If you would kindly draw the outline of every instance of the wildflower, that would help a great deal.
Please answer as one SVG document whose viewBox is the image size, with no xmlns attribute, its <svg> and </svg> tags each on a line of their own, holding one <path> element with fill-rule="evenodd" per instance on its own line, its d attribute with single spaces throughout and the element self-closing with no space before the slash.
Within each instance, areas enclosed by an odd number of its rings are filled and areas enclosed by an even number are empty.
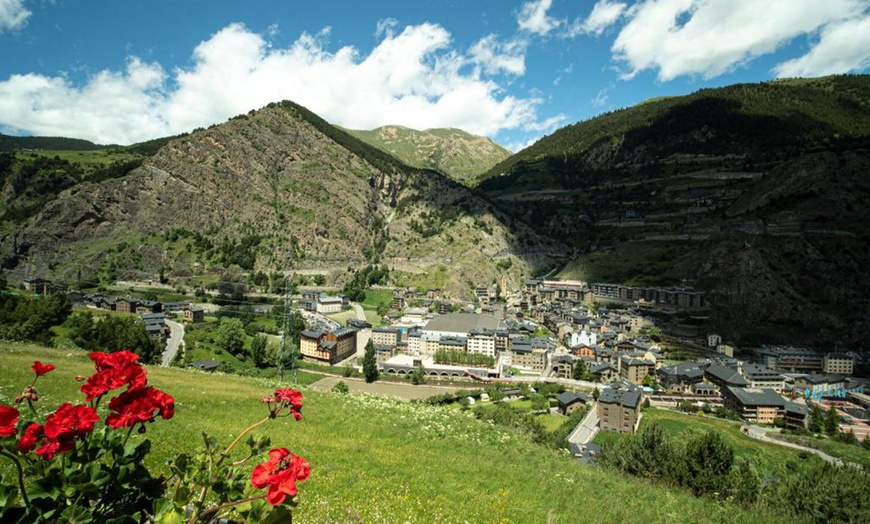
<svg viewBox="0 0 870 524">
<path fill-rule="evenodd" d="M 270 415 L 274 418 L 282 408 L 287 407 L 296 420 L 298 421 L 302 419 L 301 411 L 302 407 L 303 395 L 299 392 L 291 388 L 281 388 L 276 389 L 273 397 L 265 397 L 260 400 L 267 404 L 278 404 L 274 407 L 270 407 Z"/>
<path fill-rule="evenodd" d="M 37 377 L 42 376 L 55 369 L 55 366 L 51 364 L 44 364 L 39 361 L 35 361 L 31 368 L 35 372 Z"/>
<path fill-rule="evenodd" d="M 310 474 L 310 464 L 304 459 L 284 448 L 276 448 L 269 451 L 269 460 L 255 467 L 252 473 L 251 481 L 253 486 L 258 489 L 268 488 L 266 499 L 270 505 L 279 505 L 284 501 L 287 495 L 295 496 L 297 492 L 296 482 L 306 480 Z"/>
<path fill-rule="evenodd" d="M 16 408 L 0 404 L 0 437 L 5 437 L 14 436 L 16 433 L 16 425 L 18 421 L 20 413 Z"/>
</svg>

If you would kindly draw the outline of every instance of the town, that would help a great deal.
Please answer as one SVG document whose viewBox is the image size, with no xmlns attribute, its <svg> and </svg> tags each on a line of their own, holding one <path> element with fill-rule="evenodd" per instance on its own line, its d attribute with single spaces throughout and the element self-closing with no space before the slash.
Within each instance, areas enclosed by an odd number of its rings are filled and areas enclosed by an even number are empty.
<svg viewBox="0 0 870 524">
<path fill-rule="evenodd" d="M 862 353 L 764 345 L 752 348 L 736 348 L 712 333 L 693 340 L 671 337 L 656 326 L 655 314 L 704 313 L 704 293 L 689 288 L 646 288 L 545 278 L 528 280 L 522 289 L 504 293 L 505 285 L 477 286 L 471 302 L 451 300 L 436 289 L 392 289 L 389 310 L 376 323 L 345 295 L 304 288 L 292 303 L 305 321 L 305 329 L 296 335 L 301 362 L 342 371 L 361 368 L 366 349 L 372 346 L 380 375 L 386 378 L 409 379 L 416 372 L 430 381 L 495 386 L 509 399 L 518 395 L 517 384 L 554 383 L 564 391 L 554 399 L 554 410 L 563 415 L 594 405 L 569 439 L 576 456 L 589 459 L 599 448 L 591 442 L 599 430 L 634 434 L 642 418 L 644 405 L 691 411 L 705 410 L 754 425 L 809 429 L 814 407 L 837 411 L 841 430 L 862 442 L 870 433 L 868 379 L 852 376 L 857 367 L 868 364 Z M 65 293 L 73 304 L 85 308 L 138 315 L 147 333 L 160 343 L 171 345 L 172 329 L 185 329 L 169 319 L 175 317 L 189 327 L 206 323 L 206 314 L 220 310 L 214 303 L 183 301 L 164 302 L 67 290 L 44 279 L 34 278 L 24 281 L 23 290 L 38 294 Z M 219 370 L 222 364 L 216 360 L 188 361 L 188 366 L 207 371 Z M 163 365 L 183 357 L 183 343 L 164 354 Z M 340 323 L 334 319 L 343 312 L 353 313 Z M 275 306 L 261 305 L 257 308 L 264 314 Z"/>
</svg>

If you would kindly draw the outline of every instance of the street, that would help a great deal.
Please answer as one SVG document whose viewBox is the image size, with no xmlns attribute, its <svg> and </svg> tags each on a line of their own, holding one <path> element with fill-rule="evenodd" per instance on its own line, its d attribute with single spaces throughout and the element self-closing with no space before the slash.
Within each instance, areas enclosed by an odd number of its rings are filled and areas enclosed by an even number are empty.
<svg viewBox="0 0 870 524">
<path fill-rule="evenodd" d="M 168 367 L 176 357 L 178 349 L 183 341 L 184 335 L 184 326 L 177 322 L 167 319 L 165 322 L 170 329 L 170 336 L 167 341 L 167 345 L 162 356 L 161 366 Z"/>
</svg>

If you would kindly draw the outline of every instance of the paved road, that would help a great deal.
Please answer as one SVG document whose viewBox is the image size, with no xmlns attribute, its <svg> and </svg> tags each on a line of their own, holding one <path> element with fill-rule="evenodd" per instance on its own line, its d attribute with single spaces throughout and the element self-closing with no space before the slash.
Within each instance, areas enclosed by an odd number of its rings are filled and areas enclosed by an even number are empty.
<svg viewBox="0 0 870 524">
<path fill-rule="evenodd" d="M 590 406 L 588 413 L 568 437 L 568 442 L 582 446 L 588 444 L 598 432 L 598 426 L 599 420 L 597 416 L 597 402 L 593 402 Z"/>
<path fill-rule="evenodd" d="M 357 320 L 364 321 L 366 321 L 365 313 L 361 305 L 355 302 L 351 302 L 351 306 L 352 306 L 355 312 Z"/>
<path fill-rule="evenodd" d="M 168 367 L 175 358 L 178 350 L 184 338 L 184 329 L 183 325 L 177 322 L 167 319 L 166 322 L 170 329 L 171 334 L 167 342 L 167 345 L 162 357 L 161 365 L 164 367 Z"/>
<path fill-rule="evenodd" d="M 741 431 L 746 435 L 752 438 L 782 446 L 805 451 L 816 454 L 824 460 L 838 465 L 842 465 L 842 461 L 819 450 L 768 437 L 767 434 L 772 429 L 757 426 L 752 424 L 748 424 L 741 427 Z"/>
</svg>

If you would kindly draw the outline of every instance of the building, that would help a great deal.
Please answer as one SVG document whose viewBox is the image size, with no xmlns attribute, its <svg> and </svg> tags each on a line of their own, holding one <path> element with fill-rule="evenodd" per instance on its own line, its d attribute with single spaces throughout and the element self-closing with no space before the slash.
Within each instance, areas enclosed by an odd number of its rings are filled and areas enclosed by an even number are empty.
<svg viewBox="0 0 870 524">
<path fill-rule="evenodd" d="M 785 377 L 778 372 L 762 366 L 754 364 L 743 364 L 738 370 L 747 381 L 749 388 L 762 389 L 769 388 L 781 394 L 785 386 Z"/>
<path fill-rule="evenodd" d="M 533 346 L 533 339 L 523 338 L 516 338 L 511 341 L 510 357 L 512 366 L 520 367 L 537 372 L 544 372 L 547 362 L 547 349 Z"/>
<path fill-rule="evenodd" d="M 757 351 L 762 365 L 774 370 L 792 372 L 817 372 L 822 370 L 823 366 L 823 355 L 811 349 L 779 346 L 765 346 Z"/>
<path fill-rule="evenodd" d="M 738 387 L 721 387 L 724 406 L 740 415 L 744 420 L 762 424 L 772 424 L 775 418 L 785 418 L 785 400 L 773 390 L 768 388 L 761 389 Z"/>
<path fill-rule="evenodd" d="M 846 387 L 846 378 L 840 375 L 814 374 L 795 378 L 794 385 L 806 398 L 816 398 L 818 399 L 829 396 L 839 396 L 840 391 Z"/>
<path fill-rule="evenodd" d="M 467 351 L 470 353 L 476 353 L 486 355 L 492 357 L 496 357 L 496 338 L 494 330 L 480 329 L 469 332 L 467 339 Z"/>
<path fill-rule="evenodd" d="M 588 397 L 582 393 L 577 393 L 569 391 L 565 391 L 557 396 L 558 405 L 558 409 L 561 414 L 566 416 L 569 415 L 575 411 L 584 408 L 588 402 Z"/>
<path fill-rule="evenodd" d="M 184 308 L 183 315 L 183 321 L 186 323 L 197 323 L 204 322 L 204 317 L 205 313 L 202 307 L 190 305 Z"/>
<path fill-rule="evenodd" d="M 146 332 L 149 336 L 159 343 L 165 343 L 169 333 L 168 327 L 166 326 L 164 313 L 160 312 L 161 313 L 144 313 L 140 314 L 140 319 L 144 324 Z"/>
<path fill-rule="evenodd" d="M 400 333 L 398 329 L 394 327 L 377 327 L 372 329 L 371 338 L 373 345 L 377 346 L 395 348 L 400 340 Z"/>
<path fill-rule="evenodd" d="M 660 385 L 667 391 L 685 393 L 693 392 L 693 386 L 703 383 L 704 377 L 704 371 L 699 365 L 692 363 L 685 363 L 672 366 L 663 367 L 656 370 L 656 378 Z"/>
<path fill-rule="evenodd" d="M 620 377 L 636 385 L 642 384 L 645 378 L 649 375 L 655 376 L 655 372 L 656 364 L 647 360 L 634 358 L 627 355 L 620 356 Z"/>
<path fill-rule="evenodd" d="M 623 384 L 617 387 L 609 387 L 604 389 L 598 397 L 598 416 L 601 430 L 615 431 L 622 433 L 634 433 L 637 428 L 642 397 L 642 391 L 636 386 Z"/>
<path fill-rule="evenodd" d="M 394 310 L 399 311 L 403 310 L 406 306 L 406 302 L 404 292 L 398 291 L 393 293 L 391 308 Z"/>
<path fill-rule="evenodd" d="M 588 371 L 594 375 L 596 382 L 609 383 L 618 379 L 619 375 L 618 369 L 609 362 L 594 362 L 589 364 Z"/>
<path fill-rule="evenodd" d="M 829 353 L 822 358 L 822 369 L 823 373 L 845 375 L 849 376 L 853 374 L 854 366 L 854 358 L 850 355 L 838 353 Z"/>
<path fill-rule="evenodd" d="M 305 330 L 300 335 L 300 350 L 303 360 L 325 363 L 332 365 L 348 358 L 356 353 L 356 329 L 344 327 L 330 332 L 319 330 Z"/>
<path fill-rule="evenodd" d="M 123 313 L 136 313 L 137 308 L 139 304 L 139 300 L 134 298 L 121 298 L 116 300 L 115 307 L 115 311 Z"/>
<path fill-rule="evenodd" d="M 328 314 L 340 312 L 343 306 L 343 300 L 341 296 L 329 296 L 324 294 L 320 294 L 317 299 L 316 304 L 316 312 L 320 314 Z"/>
<path fill-rule="evenodd" d="M 569 354 L 561 354 L 559 355 L 555 355 L 551 358 L 553 375 L 559 378 L 565 378 L 569 379 L 573 378 L 573 370 L 575 358 Z"/>
<path fill-rule="evenodd" d="M 739 372 L 736 368 L 725 366 L 718 364 L 712 364 L 705 369 L 705 379 L 711 383 L 717 386 L 721 389 L 725 387 L 747 387 L 749 383 Z"/>
</svg>

